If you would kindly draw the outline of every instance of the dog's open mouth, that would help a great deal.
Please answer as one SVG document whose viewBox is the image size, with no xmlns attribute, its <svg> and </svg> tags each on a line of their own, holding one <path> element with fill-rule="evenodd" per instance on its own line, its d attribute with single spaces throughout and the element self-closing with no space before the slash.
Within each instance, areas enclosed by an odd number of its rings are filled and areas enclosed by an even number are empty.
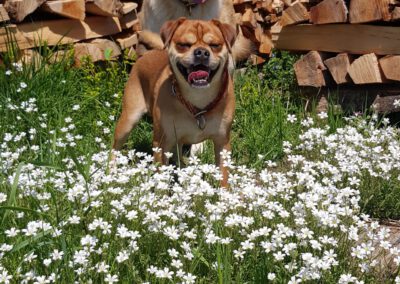
<svg viewBox="0 0 400 284">
<path fill-rule="evenodd" d="M 208 87 L 213 77 L 218 69 L 212 70 L 207 66 L 201 64 L 195 65 L 193 65 L 187 68 L 180 63 L 178 61 L 177 65 L 179 70 L 183 76 L 183 77 L 187 79 L 188 83 L 193 87 L 200 88 Z"/>
</svg>

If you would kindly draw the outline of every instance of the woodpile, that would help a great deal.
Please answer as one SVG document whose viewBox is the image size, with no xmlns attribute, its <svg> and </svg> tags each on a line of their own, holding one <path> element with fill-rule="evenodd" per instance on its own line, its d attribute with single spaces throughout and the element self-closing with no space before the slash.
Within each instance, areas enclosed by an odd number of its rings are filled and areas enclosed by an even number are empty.
<svg viewBox="0 0 400 284">
<path fill-rule="evenodd" d="M 372 105 L 378 112 L 396 112 L 400 109 L 386 103 L 382 103 L 384 98 L 383 93 L 390 89 L 390 102 L 395 97 L 394 93 L 400 94 L 400 25 L 400 1 L 396 0 L 299 0 L 295 1 L 284 1 L 285 5 L 279 19 L 271 28 L 272 41 L 276 49 L 287 50 L 298 53 L 306 53 L 295 64 L 294 68 L 299 86 L 315 88 L 315 92 L 322 92 L 327 89 L 334 89 L 338 92 L 350 91 L 357 94 L 359 90 L 371 89 L 376 94 L 376 98 Z"/>
<path fill-rule="evenodd" d="M 31 61 L 30 55 L 41 56 L 33 49 L 43 45 L 69 48 L 73 44 L 75 64 L 79 65 L 82 59 L 88 57 L 93 61 L 117 58 L 125 49 L 134 50 L 137 43 L 140 26 L 137 16 L 139 1 L 122 2 L 117 0 L 0 0 L 0 52 L 6 52 L 12 46 L 17 46 L 20 51 L 19 60 Z"/>
</svg>

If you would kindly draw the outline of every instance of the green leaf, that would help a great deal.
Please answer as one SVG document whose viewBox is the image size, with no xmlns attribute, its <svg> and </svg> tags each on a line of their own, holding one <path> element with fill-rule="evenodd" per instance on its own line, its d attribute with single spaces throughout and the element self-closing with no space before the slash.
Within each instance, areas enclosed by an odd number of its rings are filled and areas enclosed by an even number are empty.
<svg viewBox="0 0 400 284">
<path fill-rule="evenodd" d="M 33 243 L 50 234 L 53 230 L 51 228 L 50 230 L 44 231 L 39 233 L 33 237 L 21 242 L 13 247 L 13 249 L 9 252 L 12 253 L 17 252 L 20 250 Z"/>
<path fill-rule="evenodd" d="M 6 207 L 14 207 L 16 199 L 16 195 L 18 186 L 18 183 L 21 172 L 22 169 L 25 164 L 24 163 L 20 163 L 17 168 L 12 186 L 11 187 L 10 195 L 9 195 Z M 4 223 L 11 211 L 8 209 L 6 209 L 3 216 L 2 223 L 1 222 L 2 226 Z"/>
</svg>

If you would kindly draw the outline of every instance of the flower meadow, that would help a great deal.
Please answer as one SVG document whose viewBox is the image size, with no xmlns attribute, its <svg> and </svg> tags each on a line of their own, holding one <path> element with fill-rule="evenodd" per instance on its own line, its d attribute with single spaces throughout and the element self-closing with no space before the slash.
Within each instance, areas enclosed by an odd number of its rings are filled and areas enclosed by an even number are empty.
<svg viewBox="0 0 400 284">
<path fill-rule="evenodd" d="M 0 125 L 0 223 L 0 283 L 245 283 L 399 283 L 400 249 L 390 241 L 390 231 L 362 211 L 363 188 L 367 185 L 388 184 L 398 189 L 400 182 L 400 132 L 384 120 L 382 125 L 375 116 L 370 119 L 350 116 L 343 127 L 331 129 L 326 122 L 327 114 L 303 118 L 289 112 L 284 120 L 287 127 L 300 127 L 300 134 L 296 140 L 283 142 L 284 158 L 274 161 L 265 159 L 264 153 L 259 153 L 259 163 L 262 167 L 254 168 L 237 163 L 228 152 L 223 153 L 225 164 L 230 168 L 229 189 L 218 186 L 222 177 L 218 168 L 192 156 L 185 167 L 154 165 L 152 155 L 132 149 L 116 153 L 115 163 L 110 163 L 112 128 L 115 118 L 112 114 L 102 120 L 93 121 L 95 136 L 86 137 L 79 120 L 85 111 L 79 103 L 62 106 L 74 115 L 56 119 L 58 126 L 50 128 L 51 115 L 41 108 L 33 93 L 29 93 L 29 83 L 17 82 L 14 89 L 24 97 L 7 97 L 0 110 L 15 118 L 14 124 Z M 96 151 L 82 151 L 91 143 L 98 146 Z"/>
</svg>

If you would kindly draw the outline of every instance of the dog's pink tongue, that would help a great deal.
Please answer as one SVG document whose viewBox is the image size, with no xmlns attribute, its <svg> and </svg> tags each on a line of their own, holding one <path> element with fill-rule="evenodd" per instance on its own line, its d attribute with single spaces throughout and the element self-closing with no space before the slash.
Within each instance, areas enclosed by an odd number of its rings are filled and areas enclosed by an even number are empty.
<svg viewBox="0 0 400 284">
<path fill-rule="evenodd" d="M 192 1 L 196 4 L 202 4 L 206 2 L 208 0 L 194 0 Z"/>
<path fill-rule="evenodd" d="M 188 81 L 191 82 L 194 80 L 207 79 L 209 75 L 210 74 L 206 71 L 200 70 L 199 71 L 195 71 L 190 73 L 188 77 Z"/>
</svg>

